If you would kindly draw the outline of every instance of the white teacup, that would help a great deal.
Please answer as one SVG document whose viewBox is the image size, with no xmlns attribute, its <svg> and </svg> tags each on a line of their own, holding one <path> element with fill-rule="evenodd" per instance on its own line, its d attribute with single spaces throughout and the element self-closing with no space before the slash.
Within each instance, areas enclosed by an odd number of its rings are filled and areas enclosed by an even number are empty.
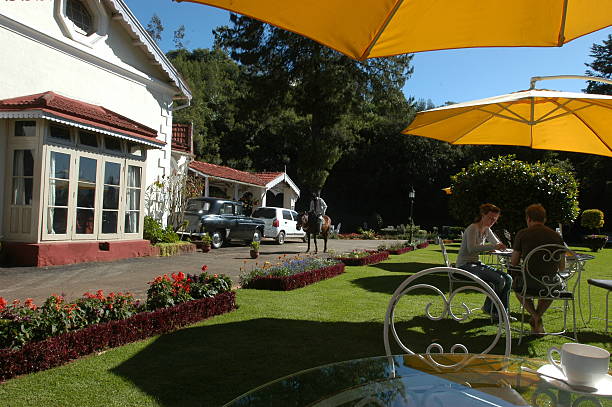
<svg viewBox="0 0 612 407">
<path fill-rule="evenodd" d="M 599 381 L 604 378 L 608 371 L 608 367 L 610 359 L 610 352 L 604 349 L 590 345 L 575 343 L 564 343 L 560 349 L 556 347 L 551 347 L 548 351 L 548 358 L 549 362 L 560 370 L 565 376 L 571 384 L 593 386 Z M 554 360 L 552 355 L 555 351 L 560 354 L 560 363 Z"/>
</svg>

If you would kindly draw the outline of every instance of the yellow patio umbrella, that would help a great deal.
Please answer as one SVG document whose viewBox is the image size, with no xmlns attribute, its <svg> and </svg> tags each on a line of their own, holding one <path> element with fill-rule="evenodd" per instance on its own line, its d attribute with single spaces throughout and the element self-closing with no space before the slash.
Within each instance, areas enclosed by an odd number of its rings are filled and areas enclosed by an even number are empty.
<svg viewBox="0 0 612 407">
<path fill-rule="evenodd" d="M 363 60 L 368 58 L 442 49 L 500 46 L 508 47 L 521 46 L 559 46 L 581 36 L 612 25 L 612 0 L 449 0 L 445 1 L 435 0 L 185 0 L 221 8 L 257 19 L 310 38 L 355 59 Z"/>
<path fill-rule="evenodd" d="M 447 195 L 451 195 L 452 193 L 452 191 L 451 187 L 448 187 L 440 189 Z"/>
<path fill-rule="evenodd" d="M 484 99 L 451 105 L 419 112 L 413 121 L 402 133 L 433 138 L 455 144 L 480 144 L 528 146 L 532 148 L 578 152 L 612 157 L 612 96 L 531 89 Z"/>
</svg>

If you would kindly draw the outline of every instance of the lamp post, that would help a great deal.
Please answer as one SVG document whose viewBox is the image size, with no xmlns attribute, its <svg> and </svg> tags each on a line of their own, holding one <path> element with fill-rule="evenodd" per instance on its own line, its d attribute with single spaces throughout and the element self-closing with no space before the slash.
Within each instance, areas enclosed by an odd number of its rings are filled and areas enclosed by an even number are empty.
<svg viewBox="0 0 612 407">
<path fill-rule="evenodd" d="M 408 194 L 410 201 L 410 242 L 412 245 L 413 239 L 413 231 L 414 227 L 413 216 L 413 205 L 415 197 L 416 196 L 414 188 L 411 185 L 411 188 Z"/>
</svg>

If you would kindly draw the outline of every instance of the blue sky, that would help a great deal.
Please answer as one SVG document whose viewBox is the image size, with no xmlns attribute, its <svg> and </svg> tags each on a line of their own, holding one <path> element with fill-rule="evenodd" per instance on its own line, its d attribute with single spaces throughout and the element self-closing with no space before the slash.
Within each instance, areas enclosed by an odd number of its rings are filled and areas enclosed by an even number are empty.
<svg viewBox="0 0 612 407">
<path fill-rule="evenodd" d="M 521 90 L 528 89 L 531 76 L 568 75 L 584 75 L 586 68 L 584 64 L 591 61 L 589 54 L 593 43 L 601 44 L 612 32 L 610 27 L 574 40 L 560 48 L 489 48 L 452 50 L 417 53 L 413 59 L 414 73 L 404 89 L 406 96 L 418 99 L 430 99 L 438 106 L 447 101 L 460 102 L 489 97 Z M 179 3 L 168 0 L 125 0 L 132 11 L 145 27 L 155 12 L 161 18 L 164 29 L 160 46 L 164 53 L 174 48 L 172 41 L 173 33 L 182 23 L 186 26 L 185 41 L 187 49 L 202 48 L 210 48 L 213 40 L 212 31 L 216 26 L 229 24 L 229 12 L 211 7 L 187 2 Z M 538 82 L 538 88 L 580 92 L 586 85 L 584 81 L 576 80 L 550 80 Z"/>
</svg>

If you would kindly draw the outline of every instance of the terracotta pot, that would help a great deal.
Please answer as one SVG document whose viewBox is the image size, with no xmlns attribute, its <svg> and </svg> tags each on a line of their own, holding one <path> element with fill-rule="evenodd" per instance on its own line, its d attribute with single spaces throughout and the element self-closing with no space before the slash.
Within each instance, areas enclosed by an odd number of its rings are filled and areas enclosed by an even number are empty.
<svg viewBox="0 0 612 407">
<path fill-rule="evenodd" d="M 250 254 L 251 258 L 255 259 L 256 258 L 259 256 L 259 252 L 256 250 L 251 249 L 250 252 Z"/>
<path fill-rule="evenodd" d="M 209 244 L 204 244 L 201 246 L 202 252 L 209 252 L 211 249 L 211 245 Z"/>
</svg>

